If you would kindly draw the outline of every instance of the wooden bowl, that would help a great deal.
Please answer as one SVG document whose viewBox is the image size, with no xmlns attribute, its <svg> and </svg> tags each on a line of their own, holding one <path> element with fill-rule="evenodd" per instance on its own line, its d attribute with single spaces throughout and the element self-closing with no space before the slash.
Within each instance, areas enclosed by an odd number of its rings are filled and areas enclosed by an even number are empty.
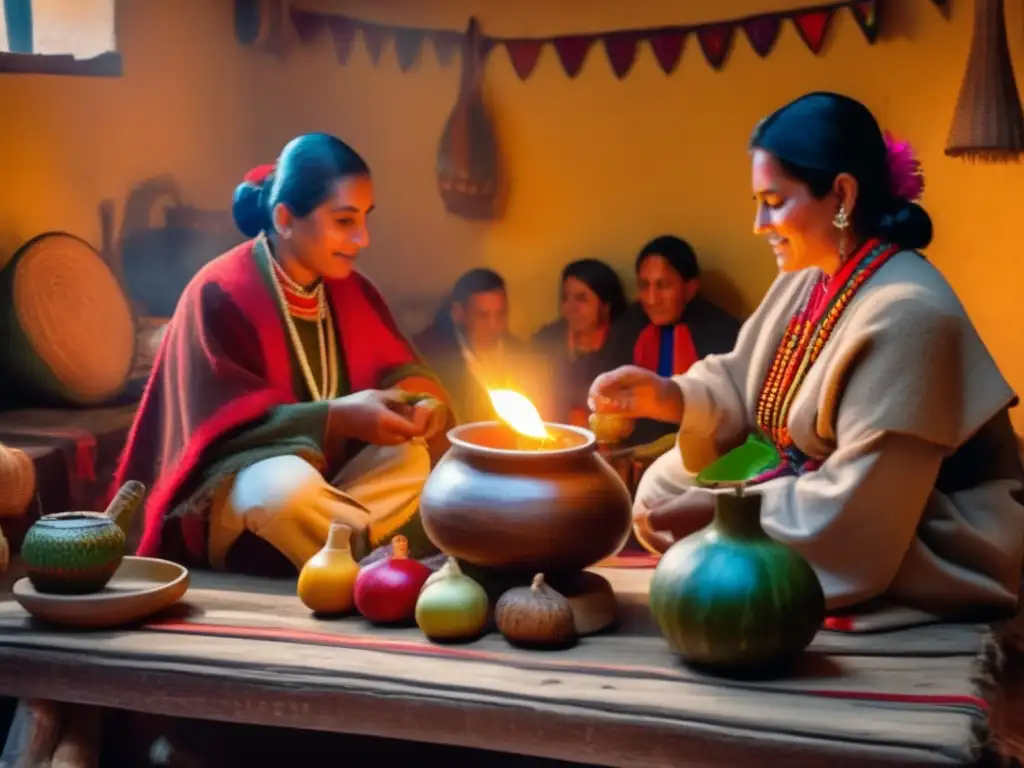
<svg viewBox="0 0 1024 768">
<path fill-rule="evenodd" d="M 20 579 L 13 586 L 13 597 L 24 609 L 38 619 L 56 624 L 84 628 L 113 627 L 138 621 L 173 605 L 185 594 L 189 585 L 189 573 L 183 566 L 163 559 L 125 556 L 110 580 L 100 591 L 87 594 L 55 594 L 37 591 L 28 577 Z"/>
<path fill-rule="evenodd" d="M 421 494 L 421 516 L 427 536 L 441 551 L 478 567 L 512 571 L 553 573 L 579 571 L 618 552 L 626 542 L 631 528 L 632 506 L 630 494 L 619 476 L 597 453 L 595 435 L 584 428 L 558 424 L 546 425 L 556 447 L 530 449 L 507 427 L 497 421 L 462 425 L 448 432 L 451 447 L 432 472 Z"/>
</svg>

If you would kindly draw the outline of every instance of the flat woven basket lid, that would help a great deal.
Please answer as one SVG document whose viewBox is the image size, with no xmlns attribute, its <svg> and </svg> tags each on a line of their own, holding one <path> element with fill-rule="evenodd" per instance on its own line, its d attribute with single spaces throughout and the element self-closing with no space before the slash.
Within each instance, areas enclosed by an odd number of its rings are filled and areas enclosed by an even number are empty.
<svg viewBox="0 0 1024 768">
<path fill-rule="evenodd" d="M 135 327 L 130 305 L 115 275 L 95 249 L 83 240 L 65 233 L 50 233 L 35 238 L 20 250 L 14 261 L 13 308 L 19 327 L 34 355 L 75 399 L 83 401 L 100 400 L 120 390 L 131 369 L 135 348 Z"/>
</svg>

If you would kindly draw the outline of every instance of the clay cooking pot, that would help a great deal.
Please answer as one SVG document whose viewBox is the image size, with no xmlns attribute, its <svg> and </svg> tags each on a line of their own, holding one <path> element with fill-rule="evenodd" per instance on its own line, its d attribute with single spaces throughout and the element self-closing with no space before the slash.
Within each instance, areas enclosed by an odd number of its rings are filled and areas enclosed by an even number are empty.
<svg viewBox="0 0 1024 768">
<path fill-rule="evenodd" d="M 556 424 L 545 425 L 559 447 L 539 450 L 519 450 L 514 432 L 499 422 L 485 422 L 462 425 L 448 432 L 451 447 L 429 476 L 420 498 L 423 527 L 436 547 L 459 560 L 484 568 L 545 574 L 578 571 L 618 552 L 627 540 L 631 525 L 632 500 L 620 477 L 596 451 L 595 434 L 583 428 Z"/>
</svg>

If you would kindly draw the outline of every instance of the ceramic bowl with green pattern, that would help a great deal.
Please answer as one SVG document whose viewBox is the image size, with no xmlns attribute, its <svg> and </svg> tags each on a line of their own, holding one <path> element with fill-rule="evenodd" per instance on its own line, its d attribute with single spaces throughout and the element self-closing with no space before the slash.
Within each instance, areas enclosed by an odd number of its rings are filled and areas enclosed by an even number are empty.
<svg viewBox="0 0 1024 768">
<path fill-rule="evenodd" d="M 20 549 L 28 577 L 38 592 L 66 594 L 85 594 L 101 590 L 108 582 L 122 561 L 126 538 L 124 533 L 114 520 L 101 513 L 87 512 L 66 512 L 41 517 L 28 532 Z"/>
</svg>

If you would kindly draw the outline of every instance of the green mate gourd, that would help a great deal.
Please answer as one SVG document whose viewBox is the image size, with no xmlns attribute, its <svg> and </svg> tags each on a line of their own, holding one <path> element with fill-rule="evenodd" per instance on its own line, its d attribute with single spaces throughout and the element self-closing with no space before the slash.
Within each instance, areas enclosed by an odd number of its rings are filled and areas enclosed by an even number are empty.
<svg viewBox="0 0 1024 768">
<path fill-rule="evenodd" d="M 716 497 L 714 520 L 709 526 L 673 544 L 659 561 L 650 584 L 649 601 L 651 613 L 673 650 L 688 662 L 713 667 L 742 668 L 773 665 L 794 658 L 810 644 L 825 618 L 825 601 L 820 583 L 812 567 L 794 550 L 769 538 L 760 524 L 761 494 L 744 492 L 742 486 L 733 493 L 724 493 Z"/>
</svg>

